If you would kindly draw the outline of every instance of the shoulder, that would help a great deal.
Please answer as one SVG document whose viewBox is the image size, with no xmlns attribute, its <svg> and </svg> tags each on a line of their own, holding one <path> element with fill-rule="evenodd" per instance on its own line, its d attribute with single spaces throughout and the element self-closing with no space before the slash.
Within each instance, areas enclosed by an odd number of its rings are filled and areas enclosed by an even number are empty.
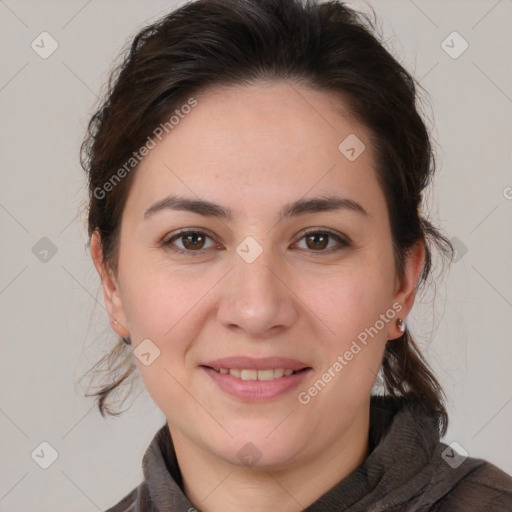
<svg viewBox="0 0 512 512">
<path fill-rule="evenodd" d="M 119 502 L 105 511 L 106 512 L 156 512 L 149 494 L 149 490 L 146 482 L 144 482 L 135 488 Z"/>
<path fill-rule="evenodd" d="M 477 512 L 491 510 L 495 512 L 512 512 L 512 477 L 491 463 L 482 459 L 470 459 L 472 469 L 465 474 L 437 504 L 437 508 L 432 509 L 438 512 Z"/>
</svg>

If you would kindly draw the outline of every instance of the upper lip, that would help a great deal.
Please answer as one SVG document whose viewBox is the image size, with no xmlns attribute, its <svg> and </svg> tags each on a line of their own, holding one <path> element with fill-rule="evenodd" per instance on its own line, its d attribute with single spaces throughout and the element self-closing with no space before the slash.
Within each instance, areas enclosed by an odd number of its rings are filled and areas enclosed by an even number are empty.
<svg viewBox="0 0 512 512">
<path fill-rule="evenodd" d="M 308 365 L 295 359 L 283 357 L 276 357 L 254 358 L 242 356 L 236 356 L 232 357 L 226 357 L 202 363 L 201 366 L 207 366 L 216 369 L 222 368 L 231 369 L 253 369 L 258 370 L 282 368 L 287 369 L 292 369 L 298 371 L 307 368 L 311 368 Z"/>
</svg>

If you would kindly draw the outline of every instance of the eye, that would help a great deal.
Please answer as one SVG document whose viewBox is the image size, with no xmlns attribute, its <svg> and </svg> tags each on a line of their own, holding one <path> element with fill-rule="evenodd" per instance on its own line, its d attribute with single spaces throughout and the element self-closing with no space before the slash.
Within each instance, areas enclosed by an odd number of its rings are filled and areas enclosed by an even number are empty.
<svg viewBox="0 0 512 512">
<path fill-rule="evenodd" d="M 215 244 L 212 243 L 209 247 L 205 247 L 205 242 L 207 239 L 214 240 L 206 232 L 198 229 L 188 229 L 177 232 L 173 235 L 162 240 L 161 246 L 177 253 L 194 256 L 197 256 L 208 249 L 212 248 Z M 337 233 L 324 229 L 317 229 L 303 233 L 299 241 L 306 240 L 306 248 L 313 252 L 322 253 L 329 253 L 338 251 L 345 247 L 349 247 L 351 245 L 349 241 Z M 341 247 L 329 247 L 328 242 L 329 239 L 335 240 Z M 182 245 L 181 247 L 175 245 L 175 241 L 179 241 Z M 329 250 L 325 250 L 327 246 Z"/>
<path fill-rule="evenodd" d="M 163 240 L 161 245 L 175 252 L 195 256 L 207 249 L 204 246 L 206 238 L 207 239 L 213 240 L 208 234 L 200 230 L 183 230 L 170 237 Z M 182 247 L 175 248 L 174 244 L 175 239 L 182 243 Z"/>
<path fill-rule="evenodd" d="M 336 233 L 329 230 L 320 230 L 311 230 L 303 234 L 299 241 L 304 240 L 306 241 L 306 248 L 314 252 L 319 252 L 328 253 L 335 252 L 344 247 L 349 247 L 351 242 Z M 334 248 L 332 251 L 332 245 L 328 250 L 324 250 L 328 245 L 329 238 L 334 240 L 343 247 Z"/>
</svg>

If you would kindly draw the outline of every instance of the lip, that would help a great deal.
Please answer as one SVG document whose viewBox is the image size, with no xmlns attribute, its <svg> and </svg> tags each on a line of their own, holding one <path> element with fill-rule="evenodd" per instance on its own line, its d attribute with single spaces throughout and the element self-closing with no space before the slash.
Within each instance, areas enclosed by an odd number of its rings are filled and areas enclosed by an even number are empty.
<svg viewBox="0 0 512 512">
<path fill-rule="evenodd" d="M 298 360 L 284 357 L 276 357 L 254 358 L 243 356 L 230 357 L 222 358 L 211 361 L 200 363 L 200 366 L 204 366 L 217 369 L 221 368 L 234 369 L 250 369 L 261 370 L 279 368 L 290 369 L 298 371 L 307 368 L 312 368 L 308 365 Z"/>
<path fill-rule="evenodd" d="M 267 381 L 251 380 L 244 381 L 229 374 L 222 374 L 207 366 L 202 365 L 200 368 L 221 390 L 237 400 L 251 403 L 272 401 L 288 393 L 302 384 L 312 371 L 311 367 L 305 368 L 297 373 Z M 282 368 L 284 366 L 272 366 L 277 359 L 272 359 L 272 365 L 258 368 L 245 366 L 241 368 L 252 369 Z M 263 360 L 252 360 L 254 365 L 267 365 L 269 360 Z M 279 358 L 278 360 L 282 365 L 283 359 Z M 228 366 L 228 368 L 237 368 L 237 366 Z M 296 360 L 295 365 L 300 365 Z M 225 364 L 226 360 L 220 360 Z M 217 364 L 214 360 L 212 363 Z"/>
</svg>

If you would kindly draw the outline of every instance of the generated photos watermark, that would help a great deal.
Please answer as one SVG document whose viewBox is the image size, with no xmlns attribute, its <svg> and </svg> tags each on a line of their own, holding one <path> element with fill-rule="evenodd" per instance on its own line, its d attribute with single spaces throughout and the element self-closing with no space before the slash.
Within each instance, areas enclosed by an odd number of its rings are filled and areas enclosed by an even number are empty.
<svg viewBox="0 0 512 512">
<path fill-rule="evenodd" d="M 338 355 L 336 359 L 333 363 L 321 376 L 314 384 L 305 391 L 301 391 L 298 395 L 298 400 L 302 405 L 306 405 L 310 403 L 313 397 L 317 396 L 322 391 L 349 363 L 367 344 L 370 336 L 371 340 L 390 323 L 403 308 L 402 304 L 395 302 L 385 313 L 381 314 L 378 320 L 371 326 L 366 328 L 357 335 L 356 339 L 353 340 L 349 348 L 342 355 Z"/>
<path fill-rule="evenodd" d="M 166 122 L 161 124 L 153 130 L 152 134 L 147 137 L 146 143 L 137 150 L 133 152 L 132 156 L 100 187 L 96 187 L 93 193 L 95 198 L 101 200 L 105 198 L 107 194 L 113 190 L 117 184 L 121 182 L 149 153 L 153 149 L 157 146 L 155 139 L 161 141 L 163 136 L 171 132 L 191 111 L 198 104 L 197 100 L 192 97 L 178 109 L 176 109 Z"/>
</svg>

